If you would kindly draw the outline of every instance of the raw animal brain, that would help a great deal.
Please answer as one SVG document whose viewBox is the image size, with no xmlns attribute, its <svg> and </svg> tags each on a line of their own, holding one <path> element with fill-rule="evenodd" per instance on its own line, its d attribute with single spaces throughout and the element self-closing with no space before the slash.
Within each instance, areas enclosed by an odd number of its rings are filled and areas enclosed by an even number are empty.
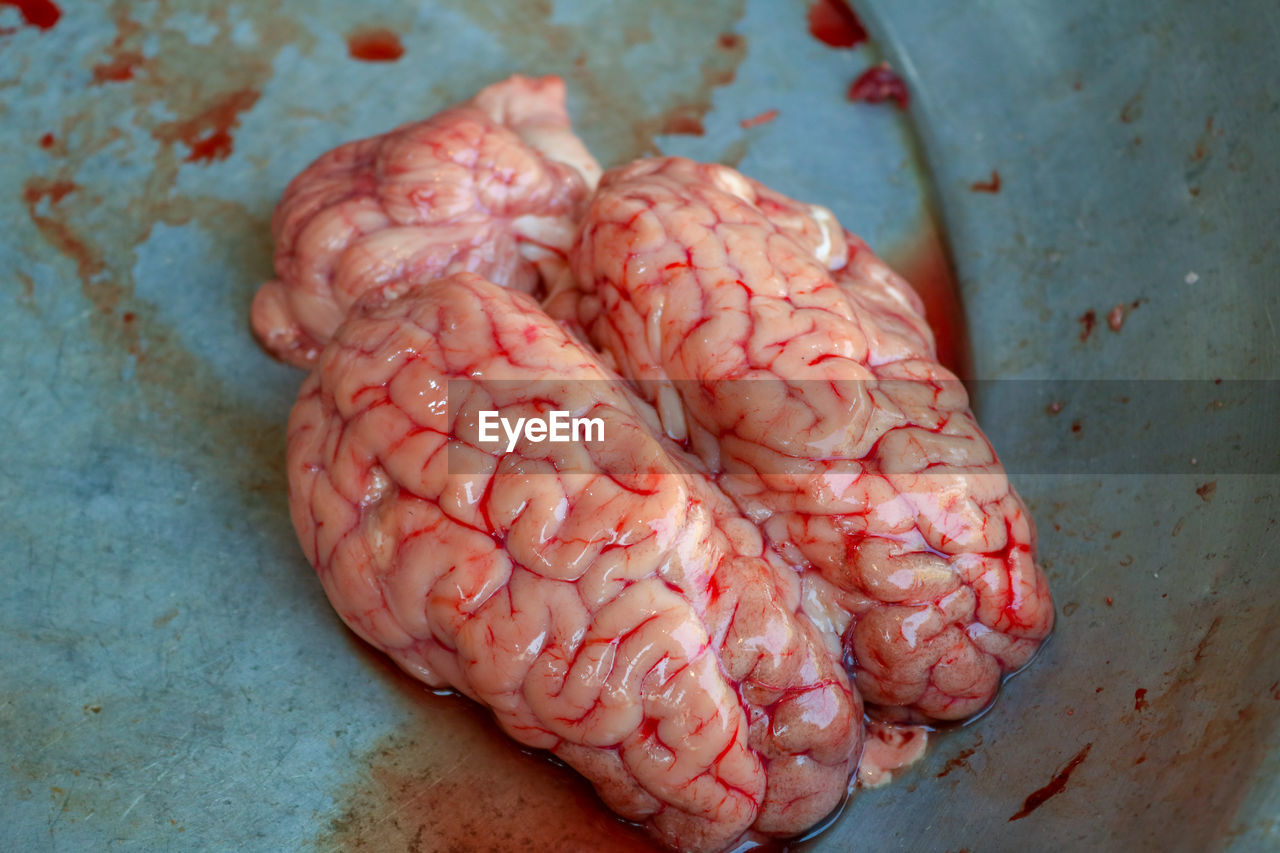
<svg viewBox="0 0 1280 853">
<path fill-rule="evenodd" d="M 288 461 L 292 522 L 336 610 L 351 628 L 429 686 L 454 688 L 489 708 L 512 739 L 550 751 L 587 777 L 610 807 L 678 850 L 720 851 L 748 839 L 799 835 L 840 805 L 855 775 L 872 780 L 923 746 L 922 732 L 890 723 L 964 719 L 990 703 L 1003 675 L 1025 664 L 1052 627 L 1052 603 L 1034 556 L 1034 526 L 969 412 L 964 388 L 939 364 L 917 295 L 824 209 L 794 202 L 729 169 L 672 158 L 645 159 L 600 176 L 594 161 L 569 130 L 560 81 L 513 78 L 430 120 L 336 149 L 292 182 L 275 216 L 277 279 L 264 286 L 254 305 L 254 330 L 273 353 L 312 369 L 289 422 Z M 604 442 L 481 441 L 482 410 L 513 420 L 564 412 L 604 423 Z"/>
</svg>

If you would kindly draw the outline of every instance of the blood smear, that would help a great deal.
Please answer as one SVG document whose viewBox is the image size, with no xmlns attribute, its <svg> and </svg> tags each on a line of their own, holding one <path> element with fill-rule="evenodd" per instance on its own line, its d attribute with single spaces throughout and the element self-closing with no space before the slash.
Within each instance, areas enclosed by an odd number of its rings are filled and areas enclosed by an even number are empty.
<svg viewBox="0 0 1280 853">
<path fill-rule="evenodd" d="M 911 284 L 924 303 L 926 319 L 934 334 L 939 361 L 961 379 L 971 376 L 970 353 L 966 321 L 950 260 L 941 234 L 930 215 L 924 226 L 906 243 L 891 247 L 884 255 L 890 266 Z"/>
<path fill-rule="evenodd" d="M 810 34 L 828 46 L 840 48 L 853 48 L 868 38 L 866 31 L 856 14 L 849 6 L 845 0 L 816 0 L 810 6 L 808 12 L 808 22 Z"/>
<path fill-rule="evenodd" d="M 52 28 L 60 18 L 62 13 L 58 6 L 48 0 L 0 0 L 0 6 L 7 6 L 16 7 L 21 14 L 26 24 L 45 30 Z"/>
<path fill-rule="evenodd" d="M 739 124 L 743 129 L 747 129 L 772 122 L 779 114 L 779 110 L 775 109 L 770 109 L 753 117 L 740 120 Z"/>
<path fill-rule="evenodd" d="M 355 59 L 367 62 L 389 62 L 398 60 L 405 53 L 402 43 L 397 33 L 385 28 L 370 28 L 356 31 L 347 37 L 349 55 Z"/>
</svg>

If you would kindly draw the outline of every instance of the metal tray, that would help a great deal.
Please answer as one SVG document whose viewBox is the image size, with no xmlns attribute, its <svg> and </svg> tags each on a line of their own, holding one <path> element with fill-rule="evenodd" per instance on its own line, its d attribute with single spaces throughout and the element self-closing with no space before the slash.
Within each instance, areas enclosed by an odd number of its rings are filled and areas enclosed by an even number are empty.
<svg viewBox="0 0 1280 853">
<path fill-rule="evenodd" d="M 875 44 L 836 50 L 809 36 L 802 0 L 449 2 L 62 2 L 59 19 L 31 0 L 0 5 L 0 423 L 0 547 L 6 574 L 0 593 L 0 848 L 16 850 L 598 849 L 643 844 L 600 812 L 579 782 L 502 742 L 465 703 L 419 691 L 354 642 L 332 614 L 292 538 L 282 472 L 283 424 L 301 376 L 263 356 L 247 333 L 247 304 L 270 268 L 269 213 L 288 178 L 329 146 L 426 115 L 511 72 L 564 74 L 579 131 L 607 164 L 656 150 L 728 162 L 790 194 L 832 206 L 846 224 L 931 286 L 943 281 L 949 244 L 969 325 L 978 411 L 1035 514 L 1060 613 L 1056 637 L 985 718 L 939 738 L 927 758 L 890 787 L 858 795 L 812 850 L 1280 850 L 1280 683 L 1276 548 L 1280 176 L 1279 7 L 1265 2 L 860 3 Z M 901 72 L 911 92 L 910 110 L 846 101 L 848 82 L 881 58 Z M 404 54 L 392 62 L 352 58 L 348 38 L 375 27 L 396 33 Z M 745 128 L 739 122 L 775 109 L 774 121 Z M 1117 304 L 1125 317 L 1117 332 L 1106 321 Z"/>
</svg>

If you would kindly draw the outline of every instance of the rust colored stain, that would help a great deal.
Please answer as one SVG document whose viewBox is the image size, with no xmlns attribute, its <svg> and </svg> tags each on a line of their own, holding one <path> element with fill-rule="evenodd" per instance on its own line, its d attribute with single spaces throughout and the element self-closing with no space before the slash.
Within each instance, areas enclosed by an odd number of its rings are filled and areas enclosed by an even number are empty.
<svg viewBox="0 0 1280 853">
<path fill-rule="evenodd" d="M 399 36 L 392 30 L 385 28 L 363 28 L 352 33 L 347 37 L 348 52 L 351 58 L 367 62 L 389 62 L 396 61 L 404 55 L 404 48 Z"/>
<path fill-rule="evenodd" d="M 1097 321 L 1097 317 L 1096 313 L 1093 309 L 1089 309 L 1079 317 L 1077 321 L 1081 326 L 1081 330 L 1079 338 L 1082 342 L 1087 340 L 1093 331 Z"/>
<path fill-rule="evenodd" d="M 1082 422 L 1079 420 L 1074 420 L 1072 423 L 1070 428 L 1073 433 L 1078 433 L 1082 431 Z"/>
<path fill-rule="evenodd" d="M 775 108 L 766 111 L 752 117 L 740 120 L 739 124 L 743 129 L 747 129 L 769 123 L 775 120 L 779 114 L 779 110 Z"/>
<path fill-rule="evenodd" d="M 569 769 L 548 760 L 545 753 L 524 751 L 504 735 L 487 712 L 462 697 L 433 695 L 370 648 L 361 648 L 359 655 L 393 687 L 397 699 L 409 713 L 405 725 L 387 735 L 360 759 L 362 771 L 337 798 L 339 806 L 327 816 L 313 846 L 322 853 L 345 853 L 391 851 L 616 851 L 620 853 L 660 853 L 660 848 L 635 827 L 616 818 L 600 802 L 586 781 Z"/>
<path fill-rule="evenodd" d="M 962 767 L 969 768 L 968 761 L 977 751 L 983 742 L 980 734 L 977 740 L 973 746 L 965 749 L 947 761 L 942 770 L 936 774 L 936 778 L 944 778 L 953 771 Z"/>
<path fill-rule="evenodd" d="M 94 84 L 100 85 L 110 82 L 125 82 L 133 79 L 135 70 L 143 61 L 143 55 L 137 52 L 127 51 L 119 54 L 110 60 L 95 66 L 92 71 Z"/>
<path fill-rule="evenodd" d="M 36 27 L 42 30 L 47 30 L 53 27 L 61 17 L 61 10 L 57 5 L 49 0 L 0 0 L 0 6 L 14 7 L 18 9 L 23 18 L 25 24 Z"/>
<path fill-rule="evenodd" d="M 239 115 L 254 106 L 260 96 L 258 91 L 251 89 L 243 89 L 225 95 L 208 108 L 188 119 L 161 125 L 152 134 L 159 140 L 171 143 L 180 141 L 190 149 L 186 162 L 208 162 L 225 159 L 232 153 L 234 142 L 230 132 L 239 125 Z"/>
<path fill-rule="evenodd" d="M 1203 484 L 1196 488 L 1196 493 L 1204 502 L 1208 503 L 1212 501 L 1217 489 L 1216 479 Z"/>
<path fill-rule="evenodd" d="M 1108 596 L 1105 598 L 1105 602 L 1108 607 L 1113 606 L 1114 601 L 1112 596 Z"/>
<path fill-rule="evenodd" d="M 906 109 L 909 102 L 909 94 L 905 84 L 897 74 L 885 62 L 866 70 L 851 84 L 847 94 L 848 99 L 855 102 L 880 103 L 891 99 L 896 102 L 900 109 Z"/>
<path fill-rule="evenodd" d="M 74 182 L 66 180 L 51 180 L 40 178 L 32 178 L 25 182 L 23 196 L 25 201 L 32 210 L 42 200 L 48 198 L 53 205 L 58 204 L 70 193 L 79 188 Z"/>
<path fill-rule="evenodd" d="M 735 33 L 729 32 L 722 32 L 717 39 L 717 44 L 721 49 L 733 51 L 741 49 L 743 45 L 742 37 Z"/>
<path fill-rule="evenodd" d="M 661 127 L 660 133 L 664 135 L 687 135 L 702 136 L 706 132 L 702 123 L 702 117 L 697 109 L 679 108 L 667 116 Z"/>
<path fill-rule="evenodd" d="M 868 35 L 859 18 L 845 0 L 814 0 L 809 7 L 807 15 L 809 32 L 812 36 L 828 46 L 839 48 L 852 48 L 867 40 Z"/>
<path fill-rule="evenodd" d="M 48 198 L 53 206 L 77 187 L 72 182 L 34 178 L 27 181 L 24 188 L 24 197 L 30 218 L 47 241 L 58 251 L 75 262 L 81 280 L 85 281 L 105 268 L 102 256 L 69 225 L 59 216 L 41 214 L 38 208 L 42 199 Z"/>
<path fill-rule="evenodd" d="M 1121 331 L 1125 320 L 1125 305 L 1117 303 L 1109 313 L 1107 318 L 1108 326 L 1112 331 L 1117 333 Z"/>
<path fill-rule="evenodd" d="M 1123 106 L 1120 114 L 1120 118 L 1123 123 L 1131 123 L 1142 117 L 1143 112 L 1143 106 L 1144 96 L 1141 91 L 1130 98 Z"/>
<path fill-rule="evenodd" d="M 1135 712 L 1140 712 L 1149 707 L 1149 703 L 1145 698 L 1149 690 L 1140 687 L 1139 689 L 1135 690 L 1134 699 L 1135 699 L 1134 708 Z"/>
<path fill-rule="evenodd" d="M 1085 745 L 1047 785 L 1033 792 L 1025 799 L 1022 809 L 1009 818 L 1009 822 L 1019 820 L 1028 816 L 1050 799 L 1064 790 L 1071 776 L 1087 757 L 1093 744 L 1089 743 Z"/>
<path fill-rule="evenodd" d="M 995 194 L 1000 192 L 1002 183 L 1000 173 L 993 168 L 990 178 L 986 181 L 975 182 L 970 185 L 970 190 L 974 192 L 979 192 Z"/>
<path fill-rule="evenodd" d="M 1193 660 L 1197 662 L 1201 661 L 1209 645 L 1211 640 L 1221 624 L 1221 616 L 1216 616 L 1211 623 L 1205 634 L 1198 643 Z"/>
<path fill-rule="evenodd" d="M 1220 136 L 1221 132 L 1214 132 L 1214 116 L 1209 116 L 1206 121 L 1204 130 L 1197 142 L 1193 153 L 1190 158 L 1192 162 L 1197 162 L 1202 160 L 1210 153 L 1209 146 L 1214 136 Z"/>
<path fill-rule="evenodd" d="M 39 146 L 44 149 L 51 149 L 56 143 L 56 139 L 52 133 L 44 133 L 39 140 Z"/>
</svg>

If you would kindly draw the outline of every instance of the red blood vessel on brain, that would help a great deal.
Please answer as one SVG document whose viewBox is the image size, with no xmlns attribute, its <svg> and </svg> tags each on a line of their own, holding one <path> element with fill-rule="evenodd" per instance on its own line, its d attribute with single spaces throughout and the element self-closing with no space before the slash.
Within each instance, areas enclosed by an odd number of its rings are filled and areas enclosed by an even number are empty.
<svg viewBox="0 0 1280 853">
<path fill-rule="evenodd" d="M 720 851 L 745 840 L 799 835 L 839 806 L 860 763 L 893 763 L 893 744 L 922 742 L 883 724 L 965 719 L 992 702 L 1003 676 L 1027 662 L 1052 627 L 1050 593 L 1034 558 L 1034 526 L 970 413 L 964 388 L 939 364 L 917 295 L 824 208 L 795 202 L 727 168 L 675 158 L 644 159 L 603 174 L 570 129 L 560 80 L 511 78 L 428 120 L 343 146 L 322 157 L 292 181 L 275 215 L 276 275 L 254 300 L 253 327 L 269 351 L 311 371 L 289 422 L 288 467 L 293 525 L 336 610 L 351 628 L 429 686 L 454 688 L 489 708 L 514 740 L 552 752 L 590 780 L 608 805 L 677 850 Z M 542 419 L 553 409 L 601 421 L 605 442 L 480 441 L 479 412 Z"/>
</svg>

